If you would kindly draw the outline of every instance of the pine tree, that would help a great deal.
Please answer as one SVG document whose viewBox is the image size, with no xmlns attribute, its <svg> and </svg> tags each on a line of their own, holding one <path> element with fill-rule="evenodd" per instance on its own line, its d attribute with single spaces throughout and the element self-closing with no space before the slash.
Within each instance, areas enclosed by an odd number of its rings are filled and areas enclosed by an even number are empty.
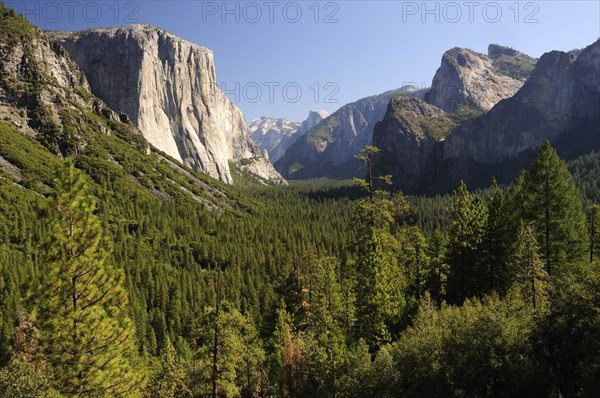
<svg viewBox="0 0 600 398">
<path fill-rule="evenodd" d="M 533 228 L 529 225 L 527 226 L 522 226 L 518 235 L 515 253 L 514 257 L 515 267 L 517 271 L 517 283 L 524 299 L 526 303 L 530 303 L 535 312 L 541 303 L 546 300 L 549 281 L 548 275 L 538 254 L 538 247 Z"/>
<path fill-rule="evenodd" d="M 343 307 L 342 302 L 341 289 L 336 272 L 338 263 L 336 259 L 332 257 L 325 257 L 316 261 L 312 276 L 313 280 L 311 284 L 311 306 L 309 328 L 319 334 L 340 330 L 343 320 Z"/>
<path fill-rule="evenodd" d="M 436 302 L 440 303 L 445 296 L 446 290 L 446 282 L 448 270 L 448 267 L 445 260 L 445 235 L 438 230 L 437 229 L 429 240 L 426 253 L 429 258 L 429 267 L 426 273 L 426 287 L 432 297 Z"/>
<path fill-rule="evenodd" d="M 582 260 L 587 247 L 585 228 L 585 217 L 583 212 L 581 199 L 573 180 L 564 162 L 558 156 L 549 141 L 546 141 L 538 152 L 537 156 L 525 178 L 523 189 L 524 189 L 523 218 L 534 227 L 537 241 L 540 247 L 540 255 L 545 264 L 547 273 L 551 276 L 562 274 L 566 270 L 572 268 Z"/>
<path fill-rule="evenodd" d="M 38 296 L 40 301 L 38 312 L 41 345 L 44 358 L 52 368 L 54 387 L 64 395 L 74 397 L 135 395 L 143 381 L 141 373 L 133 368 L 136 352 L 134 340 L 135 332 L 126 314 L 127 294 L 122 287 L 123 277 L 122 271 L 106 263 L 112 246 L 109 237 L 104 231 L 96 214 L 96 200 L 89 194 L 87 183 L 82 173 L 75 168 L 72 160 L 67 158 L 55 181 L 55 191 L 50 204 L 48 222 L 49 238 L 46 248 L 46 259 L 49 269 L 47 282 Z"/>
<path fill-rule="evenodd" d="M 587 211 L 587 224 L 590 243 L 589 248 L 589 253 L 590 263 L 591 263 L 600 258 L 600 205 L 591 205 Z"/>
<path fill-rule="evenodd" d="M 420 300 L 423 292 L 426 280 L 426 271 L 429 267 L 429 259 L 427 255 L 428 248 L 426 239 L 417 226 L 403 228 L 399 233 L 399 238 L 401 249 L 401 261 L 408 279 L 409 291 L 416 303 Z"/>
<path fill-rule="evenodd" d="M 285 308 L 285 303 L 282 301 L 277 312 L 276 326 L 272 338 L 273 353 L 271 369 L 273 373 L 273 379 L 276 380 L 279 388 L 279 396 L 292 398 L 303 396 L 303 392 L 305 387 L 305 360 L 303 352 L 303 341 L 301 332 L 292 330 L 293 320 Z"/>
<path fill-rule="evenodd" d="M 341 289 L 337 276 L 338 260 L 332 257 L 325 257 L 317 260 L 313 271 L 312 294 L 312 301 L 309 321 L 304 335 L 309 337 L 304 340 L 309 371 L 312 381 L 312 389 L 308 395 L 329 396 L 335 396 L 340 387 L 339 381 L 341 374 L 341 370 L 345 357 L 345 337 L 343 333 L 343 328 L 345 317 Z"/>
<path fill-rule="evenodd" d="M 150 398 L 175 398 L 179 392 L 189 392 L 185 383 L 185 365 L 182 358 L 178 354 L 169 339 L 167 338 L 163 349 L 159 358 L 158 366 L 149 383 L 146 396 Z"/>
<path fill-rule="evenodd" d="M 357 184 L 369 193 L 368 199 L 359 200 L 354 207 L 353 220 L 355 231 L 355 246 L 357 250 L 356 271 L 356 306 L 358 337 L 366 340 L 372 350 L 391 340 L 391 327 L 398 321 L 401 310 L 405 307 L 404 290 L 406 283 L 398 265 L 398 242 L 391 232 L 392 225 L 399 216 L 407 212 L 408 205 L 404 196 L 400 194 L 390 197 L 388 193 L 374 189 L 374 179 L 381 179 L 389 184 L 391 177 L 373 177 L 371 168 L 373 155 L 380 151 L 374 147 L 367 147 L 363 150 L 367 155 L 358 156 L 359 160 L 365 161 L 369 170 L 367 180 L 355 180 Z"/>
<path fill-rule="evenodd" d="M 447 233 L 448 237 L 446 252 L 446 260 L 450 268 L 448 278 L 447 294 L 449 300 L 454 303 L 460 303 L 466 298 L 482 295 L 486 273 L 481 261 L 482 257 L 482 243 L 487 216 L 486 208 L 480 198 L 468 192 L 466 185 L 461 181 L 454 192 L 451 218 Z"/>
<path fill-rule="evenodd" d="M 225 301 L 220 304 L 218 310 L 214 307 L 207 308 L 201 322 L 200 328 L 197 332 L 197 349 L 188 384 L 194 395 L 201 396 L 240 396 L 240 386 L 237 382 L 239 376 L 238 372 L 242 365 L 244 348 L 241 333 L 244 327 L 245 319 L 230 303 Z"/>
<path fill-rule="evenodd" d="M 487 277 L 486 292 L 496 291 L 501 294 L 505 294 L 511 283 L 511 273 L 508 268 L 509 262 L 511 241 L 510 224 L 507 220 L 505 195 L 502 190 L 498 185 L 494 178 L 492 181 L 491 193 L 487 201 L 487 217 L 483 239 L 482 247 L 483 255 L 483 265 L 487 267 Z"/>
</svg>

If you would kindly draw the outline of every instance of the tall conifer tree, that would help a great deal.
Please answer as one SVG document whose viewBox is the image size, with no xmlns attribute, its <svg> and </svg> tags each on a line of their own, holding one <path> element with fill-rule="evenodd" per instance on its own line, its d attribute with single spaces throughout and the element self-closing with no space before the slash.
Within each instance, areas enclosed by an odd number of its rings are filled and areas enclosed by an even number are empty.
<svg viewBox="0 0 600 398">
<path fill-rule="evenodd" d="M 450 268 L 448 278 L 448 298 L 451 302 L 460 303 L 466 298 L 481 295 L 485 284 L 486 271 L 482 262 L 482 244 L 487 216 L 487 210 L 480 198 L 472 194 L 467 190 L 467 186 L 461 181 L 454 193 L 453 203 L 450 224 L 448 228 L 448 240 L 446 252 L 446 258 Z"/>
<path fill-rule="evenodd" d="M 55 180 L 55 192 L 51 200 L 48 222 L 49 238 L 46 248 L 46 259 L 49 269 L 49 276 L 39 295 L 40 301 L 38 312 L 42 353 L 52 370 L 54 387 L 64 395 L 70 397 L 99 397 L 132 396 L 137 392 L 142 382 L 141 372 L 134 370 L 132 363 L 136 356 L 133 327 L 126 313 L 128 298 L 122 286 L 123 276 L 122 271 L 106 263 L 111 250 L 111 241 L 103 229 L 97 215 L 95 199 L 89 193 L 87 183 L 82 173 L 75 168 L 72 160 L 67 159 Z"/>
<path fill-rule="evenodd" d="M 524 189 L 523 218 L 534 227 L 537 241 L 540 247 L 540 255 L 550 276 L 559 275 L 567 268 L 571 268 L 583 259 L 587 246 L 587 236 L 585 228 L 585 219 L 581 199 L 574 182 L 564 162 L 558 156 L 549 141 L 546 141 L 538 152 L 537 156 L 525 178 Z"/>
</svg>

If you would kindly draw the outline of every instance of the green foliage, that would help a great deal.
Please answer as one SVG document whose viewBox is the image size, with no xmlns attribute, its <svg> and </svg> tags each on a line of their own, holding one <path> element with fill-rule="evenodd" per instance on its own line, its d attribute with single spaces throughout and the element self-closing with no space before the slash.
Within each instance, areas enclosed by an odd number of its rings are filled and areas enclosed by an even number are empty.
<svg viewBox="0 0 600 398">
<path fill-rule="evenodd" d="M 517 56 L 502 55 L 493 60 L 493 66 L 497 68 L 501 73 L 516 79 L 524 80 L 531 74 L 538 60 L 524 55 Z"/>
<path fill-rule="evenodd" d="M 426 239 L 417 227 L 405 227 L 397 233 L 400 247 L 400 262 L 404 268 L 404 273 L 408 280 L 408 288 L 407 295 L 414 299 L 415 303 L 419 301 L 425 290 L 430 261 L 428 254 L 429 248 Z"/>
<path fill-rule="evenodd" d="M 38 37 L 35 27 L 24 17 L 20 15 L 13 10 L 5 6 L 4 3 L 0 3 L 0 42 L 4 51 L 22 42 L 29 42 Z"/>
<path fill-rule="evenodd" d="M 445 245 L 446 247 L 445 236 L 437 229 L 433 234 L 428 243 L 426 250 L 426 254 L 429 258 L 429 267 L 426 271 L 425 279 L 426 277 L 425 285 L 431 297 L 437 302 L 441 302 L 446 295 L 446 287 L 448 271 L 448 266 L 445 260 Z"/>
<path fill-rule="evenodd" d="M 277 319 L 275 329 L 273 333 L 272 340 L 273 353 L 271 359 L 271 377 L 276 383 L 278 396 L 285 397 L 303 396 L 304 390 L 306 386 L 305 362 L 303 350 L 303 342 L 301 333 L 292 329 L 293 320 L 285 308 L 283 301 L 277 311 Z"/>
<path fill-rule="evenodd" d="M 0 370 L 0 397 L 5 398 L 59 398 L 61 397 L 55 390 L 50 387 L 50 381 L 46 372 L 36 364 L 18 360 L 13 360 L 5 367 Z"/>
<path fill-rule="evenodd" d="M 533 311 L 545 304 L 548 293 L 550 280 L 543 263 L 540 259 L 538 252 L 538 247 L 533 228 L 530 226 L 522 226 L 518 234 L 514 258 L 516 273 L 516 282 L 526 303 L 532 307 Z"/>
<path fill-rule="evenodd" d="M 588 208 L 587 213 L 587 226 L 589 237 L 590 242 L 589 251 L 589 255 L 590 263 L 600 260 L 600 205 L 593 205 Z"/>
<path fill-rule="evenodd" d="M 307 142 L 314 145 L 319 143 L 321 141 L 332 142 L 334 138 L 331 131 L 335 130 L 339 125 L 338 115 L 333 115 L 326 118 L 324 122 L 320 123 L 312 129 L 307 133 L 306 138 Z"/>
<path fill-rule="evenodd" d="M 55 182 L 56 190 L 49 208 L 48 231 L 48 241 L 46 247 L 46 261 L 50 269 L 46 281 L 36 295 L 40 328 L 41 356 L 47 361 L 53 372 L 53 386 L 66 396 L 112 396 L 126 393 L 133 395 L 143 380 L 133 367 L 136 352 L 133 327 L 126 316 L 127 294 L 122 288 L 122 272 L 105 264 L 110 251 L 110 242 L 95 213 L 96 209 L 95 199 L 88 194 L 87 183 L 80 172 L 75 169 L 72 161 L 67 159 Z"/>
<path fill-rule="evenodd" d="M 265 354 L 261 346 L 253 323 L 245 317 L 228 302 L 224 302 L 218 307 L 208 307 L 195 334 L 197 348 L 192 365 L 190 377 L 188 384 L 193 396 L 209 396 L 215 385 L 218 396 L 236 397 L 242 395 L 253 396 L 261 390 L 261 376 Z M 215 341 L 218 346 L 215 357 Z"/>
<path fill-rule="evenodd" d="M 528 339 L 531 328 L 531 315 L 525 309 L 523 302 L 516 297 L 509 300 L 501 300 L 496 296 L 490 296 L 483 301 L 467 299 L 462 307 L 444 306 L 437 311 L 428 300 L 424 301 L 412 326 L 405 331 L 393 346 L 392 354 L 398 370 L 394 391 L 401 391 L 404 397 L 456 397 L 471 396 L 475 397 L 492 396 L 547 396 L 533 381 L 544 374 L 537 372 Z"/>
<path fill-rule="evenodd" d="M 597 265 L 592 267 L 575 278 L 560 283 L 554 290 L 550 298 L 549 309 L 536 323 L 535 333 L 532 337 L 537 358 L 544 366 L 547 381 L 559 396 L 588 397 L 595 396 L 600 389 L 600 326 L 600 318 L 598 306 L 600 302 L 600 270 Z"/>
<path fill-rule="evenodd" d="M 454 193 L 451 220 L 447 232 L 448 240 L 446 250 L 446 260 L 450 268 L 448 277 L 447 294 L 448 300 L 453 303 L 461 303 L 464 299 L 476 296 L 481 297 L 485 284 L 485 267 L 481 262 L 482 244 L 484 237 L 487 218 L 487 208 L 479 197 L 468 192 L 466 185 L 461 181 Z"/>
<path fill-rule="evenodd" d="M 490 292 L 495 291 L 502 295 L 506 294 L 512 283 L 511 277 L 513 273 L 509 265 L 511 252 L 511 248 L 514 238 L 512 232 L 511 225 L 507 216 L 508 208 L 503 190 L 499 187 L 494 179 L 492 183 L 491 191 L 487 199 L 487 204 L 488 214 L 486 222 L 482 245 L 482 263 L 487 269 L 485 279 L 485 292 Z"/>
<path fill-rule="evenodd" d="M 173 398 L 189 391 L 185 383 L 186 370 L 184 361 L 176 351 L 168 338 L 158 360 L 156 368 L 147 387 L 146 396 L 152 398 Z"/>
<path fill-rule="evenodd" d="M 466 105 L 461 105 L 455 112 L 450 114 L 450 118 L 456 122 L 456 124 L 460 124 L 469 119 L 471 119 L 481 115 L 482 111 L 478 109 L 470 107 Z"/>
<path fill-rule="evenodd" d="M 357 251 L 356 268 L 356 300 L 357 328 L 358 336 L 365 339 L 372 349 L 391 340 L 390 328 L 398 321 L 405 304 L 403 291 L 406 283 L 405 278 L 398 264 L 398 242 L 391 233 L 391 226 L 394 219 L 404 213 L 407 208 L 405 199 L 399 194 L 391 198 L 385 197 L 358 201 L 354 211 L 355 215 L 354 222 L 356 233 L 355 247 Z"/>
<path fill-rule="evenodd" d="M 148 396 L 180 396 L 211 393 L 214 380 L 219 393 L 230 396 L 348 397 L 365 396 L 546 396 L 559 389 L 563 395 L 583 395 L 597 388 L 597 319 L 594 274 L 584 273 L 572 287 L 566 282 L 589 265 L 571 257 L 567 246 L 585 240 L 585 230 L 568 226 L 574 213 L 559 215 L 561 225 L 573 233 L 553 237 L 566 254 L 557 260 L 564 277 L 554 279 L 546 305 L 536 311 L 536 328 L 531 332 L 531 296 L 522 282 L 531 274 L 517 272 L 517 265 L 539 264 L 532 254 L 532 233 L 515 241 L 522 220 L 539 230 L 530 210 L 540 207 L 540 183 L 547 174 L 563 182 L 570 179 L 550 156 L 516 180 L 507 192 L 494 185 L 489 192 L 470 193 L 462 186 L 455 196 L 409 197 L 377 191 L 392 178 L 372 176 L 359 184 L 371 195 L 366 201 L 348 181 L 301 181 L 286 187 L 265 186 L 233 166 L 234 186 L 227 186 L 185 166 L 154 149 L 130 126 L 112 120 L 61 97 L 60 124 L 54 124 L 42 102 L 34 102 L 29 116 L 39 121 L 37 142 L 0 121 L 0 156 L 11 165 L 0 169 L 0 351 L 3 368 L 0 380 L 22 380 L 21 386 L 70 384 L 74 370 L 55 371 L 70 353 L 43 355 L 24 331 L 19 312 L 22 302 L 38 308 L 42 346 L 65 347 L 72 338 L 49 319 L 69 313 L 65 308 L 47 317 L 48 309 L 61 306 L 34 299 L 57 293 L 53 286 L 29 301 L 22 301 L 31 291 L 39 291 L 38 282 L 56 280 L 56 272 L 49 267 L 38 242 L 53 241 L 55 256 L 64 256 L 55 248 L 65 241 L 48 222 L 44 196 L 57 186 L 51 172 L 62 164 L 57 154 L 77 153 L 73 165 L 84 173 L 89 190 L 80 201 L 82 215 L 102 216 L 89 224 L 88 236 L 98 249 L 80 261 L 94 260 L 111 272 L 105 283 L 122 285 L 111 297 L 124 297 L 117 305 L 106 303 L 85 318 L 95 325 L 110 314 L 110 327 L 89 327 L 81 337 L 106 334 L 113 326 L 134 331 L 140 359 L 118 344 L 118 356 L 127 356 L 127 367 L 148 375 Z M 587 205 L 599 200 L 597 155 L 592 153 L 568 163 Z M 568 184 L 555 189 L 551 196 L 558 206 L 571 208 L 573 189 Z M 464 307 L 448 307 L 442 301 L 461 303 L 465 297 L 482 296 L 496 290 L 498 296 L 466 301 Z M 24 357 L 39 359 L 31 368 L 14 369 L 13 360 Z M 449 117 L 456 122 L 476 116 L 476 112 L 466 108 Z M 423 129 L 434 135 L 447 127 L 432 120 Z M 323 135 L 313 134 L 315 141 L 329 140 L 335 117 Z M 359 158 L 368 163 L 378 150 L 370 147 Z M 221 338 L 214 367 L 215 325 Z M 40 91 L 40 79 L 30 75 L 31 90 Z M 221 269 L 222 281 L 217 288 L 212 270 Z M 217 291 L 222 297 L 222 311 L 216 314 Z M 87 193 L 98 197 L 96 212 Z M 81 98 L 92 99 L 91 94 L 75 89 Z M 98 234 L 114 237 L 108 246 Z M 419 300 L 424 303 L 418 315 L 413 314 Z M 108 357 L 103 352 L 86 364 Z"/>
<path fill-rule="evenodd" d="M 573 176 L 583 200 L 586 205 L 593 203 L 600 203 L 600 180 L 597 175 L 600 175 L 600 151 L 594 151 L 569 161 L 567 164 L 570 172 Z"/>
<path fill-rule="evenodd" d="M 566 273 L 576 265 L 583 257 L 587 248 L 585 225 L 585 219 L 579 194 L 572 178 L 564 162 L 558 156 L 548 140 L 540 150 L 528 173 L 524 177 L 521 210 L 521 217 L 532 225 L 536 234 L 536 239 L 540 247 L 540 256 L 544 261 L 548 274 L 552 276 Z"/>
<path fill-rule="evenodd" d="M 425 119 L 420 122 L 420 126 L 423 130 L 426 135 L 426 137 L 430 137 L 438 141 L 446 138 L 451 131 L 451 130 L 457 125 L 450 120 L 452 119 L 435 119 Z"/>
<path fill-rule="evenodd" d="M 12 127 L 3 122 L 0 122 L 0 155 L 9 162 L 18 168 L 25 178 L 30 182 L 27 187 L 41 193 L 47 192 L 41 184 L 50 185 L 53 183 L 53 177 L 52 170 L 56 169 L 60 163 L 59 159 L 51 154 L 41 145 L 34 140 L 24 135 Z"/>
</svg>

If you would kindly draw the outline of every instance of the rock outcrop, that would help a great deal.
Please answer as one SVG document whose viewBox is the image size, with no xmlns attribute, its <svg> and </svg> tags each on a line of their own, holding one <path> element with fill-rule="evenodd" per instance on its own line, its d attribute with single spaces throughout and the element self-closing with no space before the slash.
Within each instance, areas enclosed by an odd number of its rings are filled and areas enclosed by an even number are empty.
<svg viewBox="0 0 600 398">
<path fill-rule="evenodd" d="M 297 132 L 297 134 L 301 135 L 305 133 L 314 127 L 330 115 L 329 112 L 322 110 L 311 110 L 306 120 L 303 121 Z"/>
<path fill-rule="evenodd" d="M 249 123 L 249 128 L 252 136 L 257 145 L 262 149 L 267 151 L 269 160 L 275 162 L 280 159 L 291 145 L 308 130 L 317 125 L 320 121 L 329 116 L 328 112 L 321 110 L 311 110 L 306 120 L 301 123 L 296 122 L 292 122 L 284 118 L 278 119 L 266 117 L 262 117 Z"/>
<path fill-rule="evenodd" d="M 105 119 L 127 122 L 126 118 L 111 109 L 102 101 L 92 95 L 86 78 L 62 47 L 49 41 L 44 33 L 15 12 L 0 3 L 0 118 L 18 128 L 21 132 L 36 138 L 54 153 L 69 156 L 81 153 L 86 149 L 88 135 L 97 133 L 112 134 L 106 123 L 97 121 L 94 117 L 87 117 L 92 113 Z M 139 145 L 149 146 L 141 136 Z"/>
<path fill-rule="evenodd" d="M 434 179 L 439 173 L 436 163 L 431 161 L 437 157 L 443 141 L 447 135 L 457 124 L 457 120 L 450 114 L 441 109 L 427 103 L 420 99 L 403 96 L 394 96 L 391 100 L 383 120 L 375 125 L 372 144 L 382 150 L 374 159 L 374 168 L 378 175 L 392 175 L 395 186 L 406 192 L 424 192 L 430 184 L 435 183 Z"/>
<path fill-rule="evenodd" d="M 127 115 L 133 124 L 139 128 L 150 143 L 172 157 L 227 183 L 233 183 L 228 163 L 233 161 L 249 171 L 254 160 L 263 164 L 253 169 L 259 170 L 259 176 L 267 180 L 283 183 L 281 176 L 264 159 L 261 151 L 252 140 L 242 113 L 217 86 L 212 51 L 181 39 L 160 29 L 145 25 L 132 25 L 121 28 L 99 29 L 80 32 L 48 32 L 49 37 L 64 47 L 86 76 L 93 93 L 104 101 L 112 108 Z"/>
<path fill-rule="evenodd" d="M 405 101 L 393 100 L 383 121 L 375 130 L 373 144 L 383 149 L 380 159 L 376 163 L 376 174 L 392 174 L 400 187 L 411 193 L 449 192 L 461 178 L 471 187 L 486 187 L 493 175 L 501 182 L 510 182 L 521 169 L 529 164 L 538 148 L 549 138 L 561 156 L 568 159 L 590 151 L 600 149 L 600 40 L 582 50 L 579 54 L 554 51 L 544 54 L 539 60 L 525 83 L 514 96 L 501 100 L 489 111 L 463 121 L 461 112 L 445 115 L 459 125 L 446 132 L 446 137 L 423 137 L 415 123 L 404 122 L 407 113 L 421 115 L 433 126 L 449 126 L 443 113 L 422 109 L 418 112 L 413 111 L 415 105 Z"/>
<path fill-rule="evenodd" d="M 512 49 L 496 45 L 490 45 L 488 49 L 488 56 L 464 48 L 454 48 L 448 51 L 443 55 L 441 65 L 434 76 L 431 88 L 424 98 L 427 102 L 449 112 L 455 112 L 464 107 L 468 107 L 483 111 L 488 111 L 501 100 L 513 96 L 521 87 L 535 63 L 535 59 Z"/>
<path fill-rule="evenodd" d="M 337 178 L 362 177 L 365 168 L 353 157 L 365 146 L 371 144 L 374 125 L 382 120 L 392 95 L 403 93 L 415 96 L 416 92 L 404 88 L 396 90 L 389 91 L 379 95 L 368 97 L 346 105 L 342 107 L 309 130 L 287 149 L 285 155 L 274 164 L 279 172 L 287 178 L 296 179 L 304 179 L 328 177 Z"/>
<path fill-rule="evenodd" d="M 260 148 L 267 151 L 269 159 L 273 162 L 277 161 L 283 154 L 287 148 L 295 141 L 294 137 L 301 125 L 299 122 L 292 122 L 284 118 L 276 119 L 263 116 L 250 122 L 248 125 L 253 139 Z"/>
<path fill-rule="evenodd" d="M 488 113 L 467 121 L 453 131 L 444 144 L 443 159 L 451 171 L 450 180 L 455 181 L 460 177 L 476 184 L 481 183 L 481 178 L 487 178 L 493 170 L 481 175 L 483 165 L 491 169 L 504 169 L 510 178 L 516 169 L 526 162 L 547 138 L 551 140 L 561 155 L 568 158 L 600 147 L 600 40 L 583 50 L 578 56 L 558 51 L 547 52 L 540 59 L 528 80 L 515 96 L 500 102 Z M 507 160 L 520 158 L 521 162 L 514 163 L 514 168 L 508 165 Z"/>
</svg>

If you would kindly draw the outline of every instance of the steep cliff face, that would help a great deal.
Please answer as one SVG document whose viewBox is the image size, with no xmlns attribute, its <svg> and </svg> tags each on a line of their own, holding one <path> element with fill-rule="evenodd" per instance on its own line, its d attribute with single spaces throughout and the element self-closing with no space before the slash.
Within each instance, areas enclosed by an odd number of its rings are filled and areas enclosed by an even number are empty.
<svg viewBox="0 0 600 398">
<path fill-rule="evenodd" d="M 260 150 L 252 140 L 241 112 L 217 86 L 212 51 L 186 41 L 155 27 L 144 25 L 132 25 L 121 28 L 101 29 L 75 33 L 49 32 L 50 38 L 64 47 L 86 76 L 92 91 L 112 108 L 127 114 L 133 123 L 138 126 L 150 143 L 170 156 L 225 182 L 232 183 L 228 161 L 236 162 L 248 170 L 253 160 L 264 164 L 260 168 L 260 176 L 271 181 L 284 182 L 280 175 L 264 161 Z"/>
<path fill-rule="evenodd" d="M 487 111 L 502 99 L 513 96 L 520 88 L 535 64 L 535 59 L 512 49 L 496 45 L 489 45 L 487 56 L 468 49 L 454 48 L 448 51 L 443 55 L 441 65 L 433 79 L 431 89 L 425 96 L 425 100 L 429 103 L 443 109 L 448 112 L 456 112 L 462 107 L 468 107 L 483 111 Z"/>
<path fill-rule="evenodd" d="M 297 134 L 301 135 L 305 133 L 314 127 L 330 115 L 329 112 L 322 110 L 311 110 L 306 120 L 303 121 L 297 132 Z"/>
<path fill-rule="evenodd" d="M 489 111 L 478 116 L 464 119 L 463 111 L 445 115 L 457 125 L 447 124 L 443 114 L 420 112 L 426 123 L 444 127 L 446 138 L 440 136 L 419 140 L 420 133 L 417 128 L 402 121 L 406 113 L 414 113 L 410 102 L 393 100 L 384 120 L 375 130 L 373 144 L 383 148 L 382 155 L 376 163 L 377 174 L 393 174 L 400 186 L 412 193 L 433 192 L 448 192 L 461 179 L 473 187 L 486 186 L 493 175 L 503 182 L 508 182 L 524 167 L 529 163 L 535 152 L 546 139 L 550 139 L 562 157 L 570 158 L 600 148 L 600 47 L 600 40 L 583 50 L 579 55 L 555 51 L 543 55 L 520 90 L 514 96 L 500 101 Z M 431 144 L 431 138 L 439 142 Z M 410 181 L 421 181 L 420 185 Z"/>
<path fill-rule="evenodd" d="M 539 147 L 547 138 L 552 141 L 561 155 L 571 157 L 600 147 L 600 40 L 583 50 L 576 59 L 574 55 L 558 51 L 553 51 L 543 55 L 528 80 L 519 92 L 513 97 L 500 102 L 490 112 L 466 122 L 454 130 L 444 144 L 443 158 L 445 163 L 452 164 L 450 177 L 454 180 L 465 176 L 476 183 L 477 175 L 473 175 L 474 164 L 489 165 L 505 163 L 509 159 L 515 159 L 528 156 Z"/>
<path fill-rule="evenodd" d="M 456 126 L 457 120 L 441 109 L 426 103 L 420 99 L 403 96 L 394 96 L 391 100 L 383 120 L 375 125 L 373 136 L 373 145 L 380 148 L 381 152 L 374 158 L 374 165 L 377 175 L 392 175 L 395 186 L 408 193 L 417 192 L 424 192 L 435 180 L 440 173 L 435 162 L 431 161 L 437 157 L 443 141 L 452 128 Z"/>
<path fill-rule="evenodd" d="M 387 92 L 380 95 L 365 98 L 342 107 L 309 130 L 287 149 L 286 153 L 276 164 L 276 168 L 287 178 L 302 179 L 326 177 L 343 178 L 362 176 L 364 170 L 361 164 L 355 160 L 354 156 L 365 146 L 371 144 L 374 124 L 382 120 L 392 95 L 399 93 L 406 93 L 406 89 L 400 89 Z"/>
</svg>

